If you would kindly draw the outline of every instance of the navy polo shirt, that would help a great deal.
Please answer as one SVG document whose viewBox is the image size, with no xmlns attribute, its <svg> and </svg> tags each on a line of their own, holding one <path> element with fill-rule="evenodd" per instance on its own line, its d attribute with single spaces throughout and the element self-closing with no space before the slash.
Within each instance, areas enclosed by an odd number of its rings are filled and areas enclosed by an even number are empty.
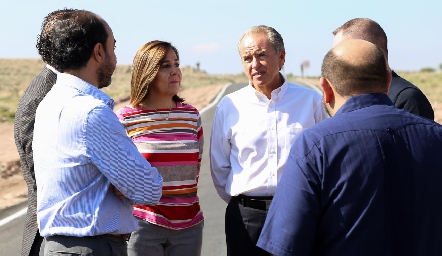
<svg viewBox="0 0 442 256">
<path fill-rule="evenodd" d="M 339 109 L 335 116 L 306 129 L 295 142 L 279 184 L 258 243 L 258 246 L 276 255 L 359 255 L 442 255 L 442 126 L 432 121 L 396 108 L 385 94 L 365 94 L 352 97 Z"/>
</svg>

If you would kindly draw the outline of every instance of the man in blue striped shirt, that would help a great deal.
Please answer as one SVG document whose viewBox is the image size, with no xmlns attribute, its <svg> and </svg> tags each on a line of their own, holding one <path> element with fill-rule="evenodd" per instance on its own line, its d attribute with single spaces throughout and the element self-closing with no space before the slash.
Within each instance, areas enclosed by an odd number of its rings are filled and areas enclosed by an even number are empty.
<svg viewBox="0 0 442 256">
<path fill-rule="evenodd" d="M 111 28 L 101 17 L 88 11 L 80 10 L 71 13 L 63 22 L 54 24 L 53 32 L 44 45 L 52 52 L 54 68 L 60 71 L 56 83 L 37 108 L 33 143 L 33 147 L 37 188 L 37 219 L 40 233 L 45 239 L 45 254 L 55 251 L 71 254 L 88 255 L 126 255 L 126 236 L 138 227 L 132 213 L 132 204 L 156 204 L 161 196 L 162 176 L 141 155 L 123 128 L 113 111 L 114 101 L 99 89 L 109 85 L 116 66 L 115 41 Z"/>
</svg>

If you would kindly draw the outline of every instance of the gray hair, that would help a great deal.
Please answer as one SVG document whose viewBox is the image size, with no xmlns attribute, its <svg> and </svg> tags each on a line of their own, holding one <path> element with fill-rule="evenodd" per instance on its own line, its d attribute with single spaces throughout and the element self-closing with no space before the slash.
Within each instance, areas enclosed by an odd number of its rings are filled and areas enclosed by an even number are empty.
<svg viewBox="0 0 442 256">
<path fill-rule="evenodd" d="M 275 49 L 276 53 L 278 53 L 282 50 L 285 50 L 282 36 L 273 28 L 268 26 L 262 25 L 258 25 L 260 26 L 254 26 L 247 30 L 241 37 L 238 43 L 238 48 L 242 40 L 246 35 L 255 34 L 261 33 L 266 34 L 270 42 L 271 42 Z"/>
</svg>

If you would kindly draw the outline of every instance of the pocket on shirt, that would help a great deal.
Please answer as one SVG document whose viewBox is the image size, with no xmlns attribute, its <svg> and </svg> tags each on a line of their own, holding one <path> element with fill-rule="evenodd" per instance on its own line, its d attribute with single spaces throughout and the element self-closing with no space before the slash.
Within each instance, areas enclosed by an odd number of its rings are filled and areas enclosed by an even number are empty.
<svg viewBox="0 0 442 256">
<path fill-rule="evenodd" d="M 299 135 L 303 130 L 303 128 L 298 124 L 299 125 L 294 124 L 296 125 L 292 125 L 287 128 L 285 134 L 285 147 L 289 150 L 293 145 L 295 141 Z"/>
</svg>

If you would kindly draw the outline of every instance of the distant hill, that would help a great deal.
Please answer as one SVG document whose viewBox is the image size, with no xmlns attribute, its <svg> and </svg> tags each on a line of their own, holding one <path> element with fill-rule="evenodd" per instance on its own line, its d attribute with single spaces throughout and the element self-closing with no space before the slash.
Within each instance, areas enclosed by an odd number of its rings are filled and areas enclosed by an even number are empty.
<svg viewBox="0 0 442 256">
<path fill-rule="evenodd" d="M 40 73 L 45 64 L 41 60 L 35 59 L 0 59 L 0 120 L 12 121 L 14 117 L 18 102 L 22 94 L 34 77 Z M 189 88 L 225 84 L 229 82 L 236 83 L 247 83 L 247 77 L 243 74 L 229 75 L 231 74 L 221 75 L 211 75 L 202 70 L 198 70 L 189 66 L 182 67 L 182 88 Z M 116 100 L 116 102 L 128 99 L 130 93 L 131 65 L 118 65 L 112 78 L 112 84 L 107 88 L 102 90 Z"/>
<path fill-rule="evenodd" d="M 0 59 L 0 120 L 12 121 L 14 117 L 18 102 L 23 92 L 35 76 L 40 73 L 45 64 L 40 59 Z M 247 78 L 245 73 L 235 74 L 223 74 L 225 75 L 209 74 L 204 71 L 188 66 L 182 67 L 183 78 L 182 81 L 182 88 L 189 88 L 225 84 L 229 82 L 236 83 L 247 83 Z M 403 77 L 418 86 L 427 96 L 431 103 L 442 102 L 442 73 L 432 72 L 397 72 Z M 118 65 L 112 78 L 112 84 L 103 90 L 118 102 L 128 99 L 130 92 L 130 87 L 131 65 Z M 319 77 L 297 77 L 287 73 L 286 77 L 288 81 L 292 81 L 296 79 L 301 79 L 317 85 L 319 84 Z"/>
</svg>

